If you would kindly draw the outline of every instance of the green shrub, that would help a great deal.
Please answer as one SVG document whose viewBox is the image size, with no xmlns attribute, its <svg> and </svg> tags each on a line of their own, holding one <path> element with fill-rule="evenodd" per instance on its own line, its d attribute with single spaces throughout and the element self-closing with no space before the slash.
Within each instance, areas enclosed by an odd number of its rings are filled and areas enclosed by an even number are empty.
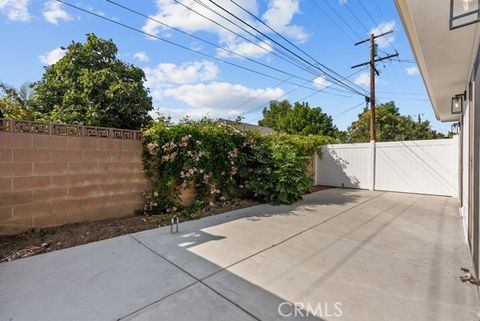
<svg viewBox="0 0 480 321">
<path fill-rule="evenodd" d="M 308 192 L 312 184 L 312 180 L 308 175 L 306 169 L 308 163 L 311 158 L 300 154 L 295 146 L 268 139 L 260 148 L 256 156 L 257 165 L 256 170 L 252 171 L 251 175 L 246 182 L 247 191 L 251 193 L 254 198 L 272 204 L 290 204 L 302 198 L 302 196 Z"/>
<path fill-rule="evenodd" d="M 197 213 L 199 205 L 212 207 L 219 203 L 224 203 L 236 198 L 251 198 L 274 204 L 289 204 L 301 198 L 310 189 L 311 181 L 307 174 L 307 165 L 314 152 L 319 150 L 324 141 L 323 137 L 313 136 L 271 135 L 263 136 L 253 132 L 240 131 L 228 124 L 206 120 L 197 122 L 186 121 L 173 125 L 166 121 L 156 121 L 144 134 L 144 169 L 151 182 L 152 190 L 145 194 L 146 202 L 144 211 L 149 214 L 180 211 L 181 207 L 180 196 L 183 188 L 195 187 L 196 197 L 193 205 Z M 187 214 L 192 211 L 182 211 Z"/>
</svg>

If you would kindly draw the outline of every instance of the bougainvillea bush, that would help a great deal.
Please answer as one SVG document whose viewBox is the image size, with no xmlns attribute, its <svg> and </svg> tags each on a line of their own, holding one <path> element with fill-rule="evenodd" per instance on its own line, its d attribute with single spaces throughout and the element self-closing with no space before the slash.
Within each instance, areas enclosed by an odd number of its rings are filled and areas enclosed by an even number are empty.
<svg viewBox="0 0 480 321">
<path fill-rule="evenodd" d="M 299 199 L 311 188 L 311 179 L 307 172 L 307 166 L 314 152 L 318 152 L 325 141 L 324 137 L 314 136 L 268 135 L 262 136 L 254 132 L 241 131 L 228 124 L 209 120 L 193 121 L 185 121 L 175 124 L 162 120 L 154 123 L 144 134 L 144 170 L 151 183 L 151 190 L 145 194 L 146 200 L 144 211 L 148 214 L 156 214 L 179 211 L 182 207 L 180 196 L 184 189 L 195 188 L 195 200 L 190 207 L 197 209 L 227 202 L 233 199 L 246 198 L 274 204 L 289 204 Z"/>
</svg>

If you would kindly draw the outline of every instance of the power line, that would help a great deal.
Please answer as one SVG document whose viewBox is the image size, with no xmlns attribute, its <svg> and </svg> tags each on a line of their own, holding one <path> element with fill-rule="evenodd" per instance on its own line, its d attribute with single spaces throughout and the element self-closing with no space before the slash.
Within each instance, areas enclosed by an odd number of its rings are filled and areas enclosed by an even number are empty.
<svg viewBox="0 0 480 321">
<path fill-rule="evenodd" d="M 247 67 L 242 66 L 222 59 L 205 53 L 198 50 L 195 50 L 185 46 L 152 34 L 131 26 L 109 18 L 105 16 L 96 13 L 64 1 L 62 0 L 56 0 L 56 1 L 78 10 L 97 17 L 136 32 L 140 33 L 167 43 L 172 45 L 186 50 L 221 62 L 256 74 L 261 75 L 265 77 L 277 80 L 282 80 L 282 79 Z M 312 90 L 318 90 L 313 88 L 302 85 L 297 83 L 286 81 L 286 82 L 300 87 L 305 88 Z M 292 76 L 294 75 L 284 72 L 282 73 Z M 293 77 L 301 79 L 303 78 L 295 76 Z"/>
<path fill-rule="evenodd" d="M 338 114 L 334 114 L 330 117 L 332 117 L 332 119 L 348 112 L 357 108 L 361 106 L 363 106 L 366 104 L 363 102 L 359 104 L 342 111 L 343 112 L 336 113 Z"/>
<path fill-rule="evenodd" d="M 244 40 L 260 48 L 268 53 L 270 53 L 279 58 L 283 60 L 293 64 L 298 67 L 305 69 L 305 65 L 300 65 L 296 60 L 282 52 L 281 52 L 286 58 L 283 57 L 269 49 L 262 46 L 242 35 L 236 32 L 216 21 L 208 17 L 194 9 L 177 0 L 173 0 L 178 4 L 182 6 L 188 10 L 191 11 L 205 19 L 226 30 Z M 236 24 L 229 19 L 220 14 L 204 4 L 194 0 L 197 3 L 201 5 L 210 11 L 221 17 L 227 21 L 241 29 L 249 34 L 259 41 L 263 42 L 263 40 L 237 24 Z"/>
<path fill-rule="evenodd" d="M 364 29 L 368 34 L 369 31 L 368 29 L 357 16 L 350 8 L 348 4 L 349 3 L 345 3 L 343 6 L 349 11 L 354 18 Z"/>
<path fill-rule="evenodd" d="M 343 33 L 348 37 L 355 41 L 353 37 L 349 34 L 342 28 L 340 26 L 325 10 L 314 1 L 312 1 L 312 2 L 316 8 L 326 16 L 333 25 L 334 25 Z"/>
<path fill-rule="evenodd" d="M 194 9 L 188 6 L 177 0 L 173 0 L 177 3 L 189 10 L 204 18 L 236 35 L 249 42 L 257 46 L 258 44 L 245 37 L 240 34 L 235 32 L 230 29 L 206 16 Z M 248 33 L 260 41 L 264 41 L 264 40 L 242 27 L 237 24 L 211 8 L 201 1 L 199 0 L 194 0 L 194 1 L 210 11 L 221 17 L 232 24 L 233 24 L 242 30 Z M 267 50 L 270 54 L 271 53 L 285 61 L 295 64 L 298 67 L 302 68 L 302 70 L 306 70 L 312 74 L 317 75 L 308 69 L 314 67 L 310 62 L 306 62 L 310 65 L 306 67 L 299 66 L 297 60 L 292 60 L 291 56 L 287 55 L 282 51 L 281 53 L 293 61 L 289 61 L 274 52 Z M 324 74 L 328 76 L 324 71 L 320 69 Z M 338 89 L 332 88 L 332 90 L 336 90 L 341 91 Z M 265 50 L 265 48 L 261 47 L 260 48 Z M 353 90 L 349 88 L 345 89 Z M 337 75 L 342 76 L 337 73 Z M 365 94 L 359 93 L 361 95 Z M 328 67 L 324 66 L 325 67 L 329 69 Z M 267 39 L 269 38 L 267 35 Z M 254 30 L 258 31 L 257 29 Z"/>
<path fill-rule="evenodd" d="M 356 37 L 360 39 L 361 37 L 341 15 L 336 11 L 334 7 L 330 5 L 329 0 L 325 1 L 324 2 L 335 14 L 347 27 Z M 312 0 L 315 2 L 318 0 Z"/>
<path fill-rule="evenodd" d="M 315 94 L 317 94 L 321 92 L 332 95 L 343 97 L 351 97 L 351 95 L 349 96 L 341 95 L 333 93 L 327 92 L 325 91 L 328 89 L 332 89 L 331 86 L 335 85 L 332 83 L 331 85 L 327 86 L 320 90 L 312 94 L 311 94 L 301 100 L 311 97 Z M 254 108 L 244 112 L 243 111 L 243 115 L 251 113 L 263 107 L 269 106 L 267 105 L 270 103 L 266 103 L 258 106 Z M 280 96 L 279 96 L 272 100 L 277 100 L 284 97 L 293 92 L 299 89 L 296 87 L 286 92 Z M 225 113 L 231 112 L 231 110 L 230 110 Z"/>
<path fill-rule="evenodd" d="M 120 4 L 114 1 L 110 0 L 104 0 L 110 3 L 123 9 L 143 17 L 155 22 L 172 29 L 185 35 L 189 36 L 193 38 L 230 53 L 243 58 L 252 62 L 258 64 L 262 66 L 284 74 L 290 75 L 291 76 L 287 79 L 296 78 L 303 80 L 307 80 L 305 78 L 294 75 L 290 73 L 285 72 L 282 70 L 271 66 L 243 55 L 217 45 L 212 42 L 184 31 L 178 28 L 173 27 L 154 18 L 135 10 Z M 338 88 L 333 90 L 339 90 Z M 315 75 L 317 74 L 311 73 Z"/>
<path fill-rule="evenodd" d="M 330 88 L 333 84 L 323 88 L 321 91 L 315 92 L 304 97 L 299 100 L 302 101 L 313 96 Z M 264 107 L 268 106 L 268 102 L 267 104 L 263 104 L 255 108 L 243 113 L 243 114 L 247 114 L 252 112 L 263 107 Z M 277 100 L 285 96 L 290 93 L 295 91 L 299 89 L 298 87 L 292 89 L 286 93 L 272 100 Z M 347 76 L 347 78 L 349 78 L 363 71 L 365 69 L 361 69 Z M 325 93 L 338 96 L 344 97 L 348 97 L 349 98 L 353 96 L 347 96 L 330 93 L 325 92 Z M 227 111 L 227 113 L 233 110 L 234 109 Z M 243 104 L 244 103 L 240 104 L 243 105 Z"/>
<path fill-rule="evenodd" d="M 378 24 L 375 20 L 370 14 L 369 12 L 364 5 L 362 1 L 363 0 L 358 0 L 359 3 L 362 8 L 370 19 L 374 25 L 374 26 L 378 26 Z"/>
<path fill-rule="evenodd" d="M 246 9 L 233 0 L 229 0 L 233 3 L 239 8 L 243 11 L 247 13 L 251 16 L 256 20 L 280 37 L 289 44 L 308 57 L 318 64 L 320 66 L 346 81 L 356 86 L 356 84 L 355 84 L 346 78 L 336 72 L 327 66 L 323 64 L 316 59 L 305 51 L 292 42 L 274 29 L 265 22 L 250 11 Z M 210 1 L 214 3 L 212 0 L 210 0 Z"/>
<path fill-rule="evenodd" d="M 377 1 L 378 0 L 373 0 L 373 1 L 375 4 L 375 6 L 380 14 L 380 15 L 384 21 L 388 21 L 387 20 L 384 15 L 383 12 L 380 7 Z"/>
<path fill-rule="evenodd" d="M 222 10 L 236 19 L 240 21 L 268 39 L 289 52 L 306 63 L 321 71 L 327 77 L 334 80 L 337 84 L 358 94 L 364 97 L 364 94 L 356 89 L 344 83 L 326 72 L 321 68 L 312 64 L 312 63 L 308 61 L 291 50 L 287 48 L 255 27 L 250 24 L 244 20 L 238 17 L 223 7 L 212 0 L 208 0 Z M 194 1 L 200 1 L 196 0 Z"/>
<path fill-rule="evenodd" d="M 403 92 L 387 91 L 378 91 L 378 93 L 383 94 L 391 94 L 408 95 L 421 95 L 425 96 L 426 94 L 427 93 L 413 92 Z"/>
</svg>

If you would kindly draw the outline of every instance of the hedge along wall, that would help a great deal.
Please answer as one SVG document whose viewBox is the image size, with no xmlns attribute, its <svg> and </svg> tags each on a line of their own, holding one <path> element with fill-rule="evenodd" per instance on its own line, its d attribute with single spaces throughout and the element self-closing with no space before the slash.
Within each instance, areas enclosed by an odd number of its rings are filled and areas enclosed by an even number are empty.
<svg viewBox="0 0 480 321">
<path fill-rule="evenodd" d="M 126 130 L 18 121 L 0 119 L 0 234 L 11 234 L 34 228 L 54 226 L 76 222 L 126 216 L 143 207 L 143 199 L 142 194 L 147 188 L 148 183 L 143 173 L 142 158 L 142 145 L 140 132 Z"/>
</svg>

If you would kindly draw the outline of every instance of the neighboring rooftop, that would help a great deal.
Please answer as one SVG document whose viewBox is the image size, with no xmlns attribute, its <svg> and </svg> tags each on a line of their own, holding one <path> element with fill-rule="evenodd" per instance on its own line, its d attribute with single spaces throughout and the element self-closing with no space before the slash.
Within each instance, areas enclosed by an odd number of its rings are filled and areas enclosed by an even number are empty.
<svg viewBox="0 0 480 321">
<path fill-rule="evenodd" d="M 219 120 L 227 123 L 235 127 L 240 130 L 247 131 L 256 131 L 261 134 L 264 135 L 271 134 L 275 134 L 275 130 L 272 130 L 274 129 L 268 127 L 262 126 L 246 123 L 235 121 L 224 119 L 219 119 Z"/>
</svg>

